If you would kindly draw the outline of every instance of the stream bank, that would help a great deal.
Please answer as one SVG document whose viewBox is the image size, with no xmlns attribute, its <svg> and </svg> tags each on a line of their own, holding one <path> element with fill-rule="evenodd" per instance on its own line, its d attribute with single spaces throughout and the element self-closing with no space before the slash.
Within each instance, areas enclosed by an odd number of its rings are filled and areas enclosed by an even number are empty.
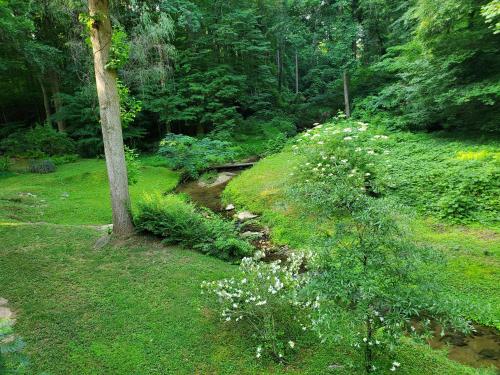
<svg viewBox="0 0 500 375">
<path fill-rule="evenodd" d="M 435 349 L 446 349 L 448 353 L 448 359 L 476 368 L 492 367 L 497 369 L 497 373 L 500 374 L 500 333 L 494 328 L 475 325 L 475 332 L 471 335 L 467 336 L 459 334 L 447 334 L 441 337 L 438 329 L 428 344 Z M 180 184 L 175 191 L 186 194 L 198 205 L 219 213 L 231 219 L 237 217 L 234 206 L 225 207 L 222 202 L 221 197 L 224 190 L 230 180 L 242 172 L 242 168 L 232 168 L 228 165 L 226 169 L 220 169 L 216 179 L 211 183 L 205 183 L 201 181 L 188 181 Z M 247 237 L 256 248 L 264 251 L 266 255 L 263 261 L 286 260 L 289 249 L 285 246 L 277 246 L 273 244 L 270 238 L 269 228 L 263 226 L 254 217 L 247 220 L 237 220 L 237 224 L 242 233 L 242 237 Z M 245 212 L 243 213 L 252 215 L 251 213 Z"/>
</svg>

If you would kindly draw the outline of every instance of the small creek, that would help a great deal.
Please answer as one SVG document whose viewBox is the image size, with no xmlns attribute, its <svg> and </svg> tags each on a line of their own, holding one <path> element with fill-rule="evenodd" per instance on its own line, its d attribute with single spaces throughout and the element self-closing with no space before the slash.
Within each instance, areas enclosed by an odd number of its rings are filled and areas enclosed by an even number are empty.
<svg viewBox="0 0 500 375">
<path fill-rule="evenodd" d="M 476 332 L 469 336 L 454 334 L 446 335 L 441 338 L 437 329 L 434 338 L 429 341 L 430 346 L 435 349 L 447 349 L 449 358 L 455 361 L 475 368 L 486 367 L 496 367 L 498 375 L 500 375 L 500 336 L 499 331 L 493 328 L 475 325 Z M 199 205 L 220 213 L 228 217 L 232 216 L 235 211 L 226 211 L 222 204 L 221 196 L 226 186 L 233 177 L 241 173 L 242 169 L 229 169 L 223 172 L 220 172 L 216 180 L 212 184 L 207 184 L 197 181 L 188 181 L 181 184 L 177 187 L 176 192 L 188 194 L 194 202 Z M 268 233 L 266 233 L 263 238 L 253 242 L 255 246 L 267 252 L 272 245 L 269 239 Z M 267 256 L 265 260 L 269 261 L 286 258 L 284 254 L 285 249 L 281 248 Z"/>
</svg>

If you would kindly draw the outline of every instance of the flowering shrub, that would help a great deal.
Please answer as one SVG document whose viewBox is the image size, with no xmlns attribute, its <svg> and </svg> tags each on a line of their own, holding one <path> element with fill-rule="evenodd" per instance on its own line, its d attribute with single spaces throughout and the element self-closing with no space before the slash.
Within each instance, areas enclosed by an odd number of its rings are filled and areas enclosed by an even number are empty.
<svg viewBox="0 0 500 375">
<path fill-rule="evenodd" d="M 256 348 L 256 357 L 259 358 L 266 354 L 279 361 L 284 361 L 288 355 L 296 349 L 298 340 L 303 333 L 310 326 L 308 317 L 311 311 L 320 308 L 317 300 L 301 302 L 300 294 L 309 281 L 308 273 L 301 273 L 300 270 L 306 258 L 303 254 L 292 254 L 287 262 L 283 264 L 280 260 L 270 263 L 265 263 L 259 260 L 264 255 L 259 252 L 252 258 L 244 258 L 241 263 L 240 268 L 241 275 L 237 278 L 226 279 L 218 281 L 203 283 L 202 288 L 210 294 L 216 296 L 222 319 L 226 322 L 242 325 L 251 332 L 258 344 Z"/>
<path fill-rule="evenodd" d="M 360 193 L 372 196 L 380 196 L 384 192 L 386 185 L 384 177 L 386 170 L 383 160 L 389 152 L 384 145 L 389 136 L 367 132 L 369 124 L 347 120 L 343 120 L 338 118 L 336 122 L 324 125 L 318 125 L 303 134 L 292 148 L 296 154 L 306 155 L 306 163 L 292 173 L 294 183 L 290 193 L 306 197 L 310 200 L 327 199 L 329 204 L 321 206 L 330 208 L 334 206 L 341 207 L 351 205 L 357 198 Z M 320 196 L 316 195 L 320 192 Z"/>
<path fill-rule="evenodd" d="M 347 343 L 359 351 L 362 360 L 351 360 L 350 366 L 369 373 L 396 371 L 402 366 L 395 358 L 391 358 L 394 348 L 401 344 L 401 338 L 407 335 L 418 337 L 427 334 L 431 319 L 437 320 L 444 329 L 450 328 L 468 331 L 471 325 L 460 317 L 456 305 L 441 295 L 439 281 L 435 274 L 442 260 L 435 253 L 415 245 L 400 225 L 402 209 L 383 198 L 384 192 L 389 188 L 390 180 L 387 174 L 387 161 L 389 137 L 368 130 L 368 124 L 338 118 L 335 123 L 317 126 L 300 137 L 293 149 L 306 157 L 305 165 L 294 172 L 292 193 L 308 211 L 321 212 L 324 217 L 335 217 L 333 236 L 318 244 L 318 256 L 314 265 L 315 270 L 310 284 L 321 299 L 321 307 L 316 311 L 312 320 L 312 327 L 324 341 Z"/>
</svg>

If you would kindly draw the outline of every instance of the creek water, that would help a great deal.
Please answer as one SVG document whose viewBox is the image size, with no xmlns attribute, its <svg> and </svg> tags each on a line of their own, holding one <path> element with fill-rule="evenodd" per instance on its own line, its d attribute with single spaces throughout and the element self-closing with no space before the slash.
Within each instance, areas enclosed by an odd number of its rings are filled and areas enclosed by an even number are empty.
<svg viewBox="0 0 500 375">
<path fill-rule="evenodd" d="M 497 373 L 500 375 L 500 336 L 499 331 L 493 328 L 475 325 L 475 331 L 472 335 L 466 336 L 458 334 L 448 334 L 442 337 L 439 334 L 438 328 L 433 338 L 429 341 L 429 345 L 435 349 L 446 349 L 451 360 L 476 368 L 485 367 L 491 367 L 496 368 Z M 241 172 L 241 170 L 235 169 L 219 173 L 218 178 L 211 184 L 205 184 L 198 181 L 188 181 L 179 185 L 175 192 L 188 194 L 194 202 L 199 205 L 220 213 L 230 216 L 233 212 L 226 212 L 222 204 L 221 196 L 226 186 L 232 178 Z M 269 246 L 270 241 L 267 237 L 254 243 L 259 248 Z M 270 260 L 279 259 L 283 258 L 283 254 L 279 252 L 268 255 Z"/>
</svg>

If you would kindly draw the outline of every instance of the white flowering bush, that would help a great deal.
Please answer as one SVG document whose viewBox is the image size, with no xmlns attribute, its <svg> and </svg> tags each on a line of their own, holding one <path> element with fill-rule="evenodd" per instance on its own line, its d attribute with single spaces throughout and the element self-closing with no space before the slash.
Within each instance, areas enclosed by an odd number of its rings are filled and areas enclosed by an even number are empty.
<svg viewBox="0 0 500 375">
<path fill-rule="evenodd" d="M 297 167 L 292 173 L 294 183 L 291 189 L 291 194 L 298 194 L 301 198 L 305 196 L 308 201 L 328 200 L 328 204 L 323 207 L 340 207 L 349 206 L 354 203 L 360 194 L 372 196 L 382 196 L 389 180 L 386 176 L 387 165 L 384 161 L 384 156 L 390 152 L 387 145 L 388 136 L 369 130 L 369 124 L 337 117 L 332 123 L 316 126 L 303 134 L 292 147 L 295 153 L 305 156 L 303 165 Z M 317 192 L 321 192 L 319 197 Z"/>
<path fill-rule="evenodd" d="M 310 325 L 310 314 L 312 310 L 320 308 L 318 300 L 304 301 L 301 297 L 301 293 L 310 280 L 307 272 L 300 272 L 307 258 L 304 254 L 291 254 L 287 262 L 275 261 L 269 264 L 260 260 L 265 255 L 259 251 L 253 258 L 244 258 L 240 264 L 240 277 L 202 283 L 203 290 L 209 294 L 215 296 L 222 320 L 227 323 L 240 325 L 254 337 L 256 344 L 255 353 L 256 359 L 267 355 L 280 362 L 285 361 L 298 347 L 297 342 Z"/>
<path fill-rule="evenodd" d="M 385 155 L 389 152 L 387 143 L 388 137 L 370 129 L 368 124 L 338 117 L 333 124 L 316 126 L 297 140 L 294 150 L 305 158 L 304 164 L 293 172 L 291 193 L 306 212 L 316 212 L 318 216 L 332 218 L 335 223 L 331 236 L 317 241 L 317 257 L 313 265 L 314 271 L 307 286 L 321 297 L 321 306 L 312 313 L 311 325 L 322 341 L 346 344 L 358 351 L 359 358 L 346 358 L 346 364 L 357 371 L 384 373 L 394 372 L 404 365 L 394 358 L 394 350 L 405 336 L 421 337 L 427 335 L 431 321 L 436 320 L 442 327 L 468 331 L 471 324 L 459 317 L 458 306 L 442 297 L 436 273 L 442 260 L 433 252 L 415 245 L 399 224 L 403 220 L 401 207 L 395 207 L 382 197 L 387 184 Z"/>
</svg>

